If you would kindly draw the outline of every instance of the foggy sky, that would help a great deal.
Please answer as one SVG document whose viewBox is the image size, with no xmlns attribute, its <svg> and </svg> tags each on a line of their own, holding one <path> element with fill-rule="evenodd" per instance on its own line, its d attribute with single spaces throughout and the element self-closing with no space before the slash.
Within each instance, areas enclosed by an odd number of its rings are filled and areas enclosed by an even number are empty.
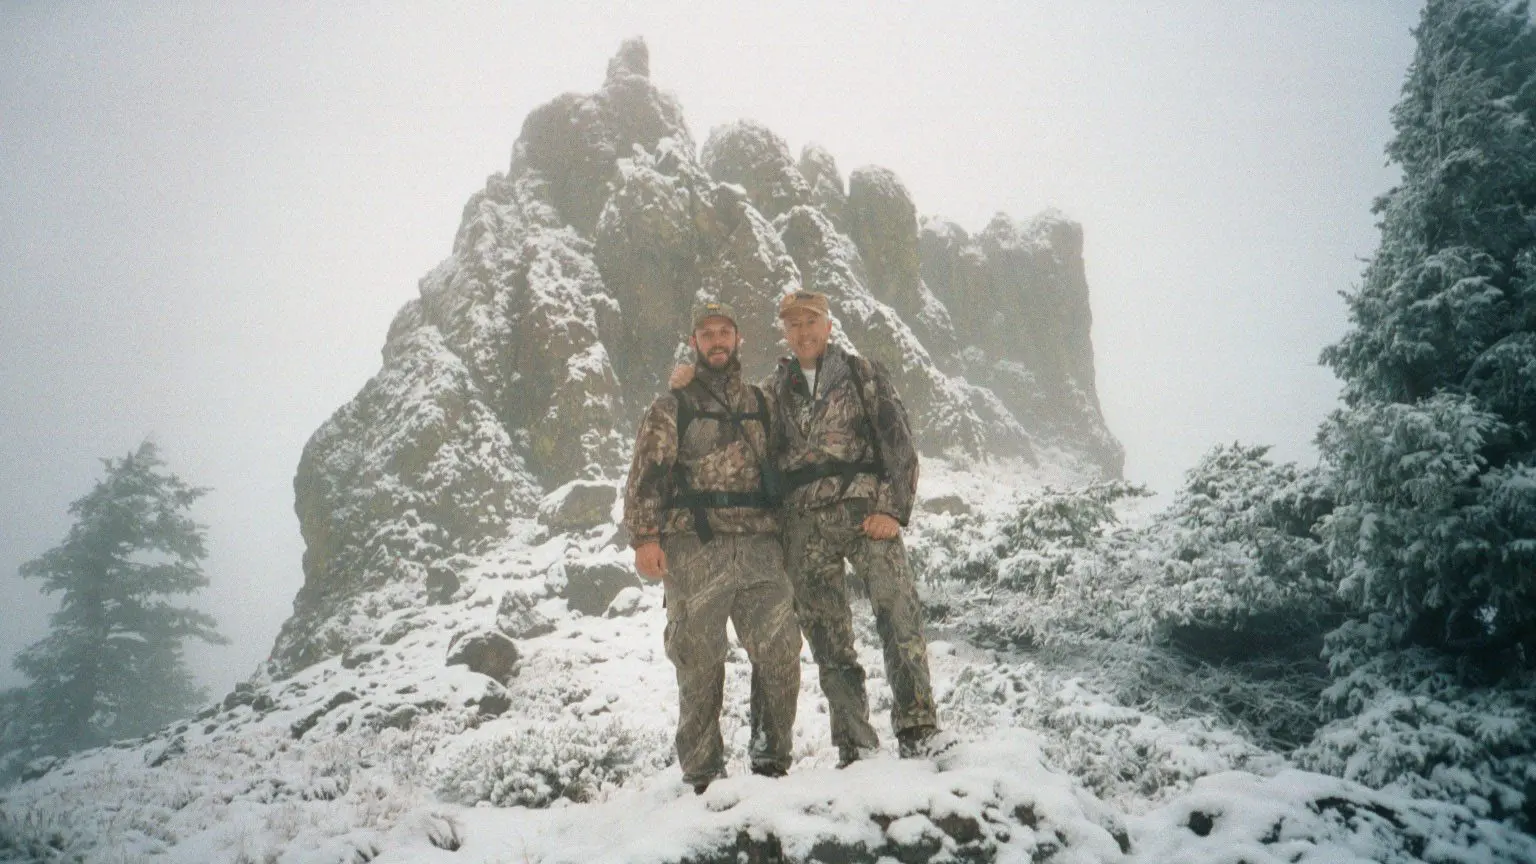
<svg viewBox="0 0 1536 864">
<path fill-rule="evenodd" d="M 1022 219 L 1052 205 L 1083 224 L 1099 388 L 1109 426 L 1127 447 L 1126 475 L 1166 493 L 1213 443 L 1273 443 L 1277 458 L 1315 463 L 1312 436 L 1339 389 L 1315 358 L 1346 326 L 1340 292 L 1354 286 L 1377 240 L 1369 205 L 1397 176 L 1383 164 L 1389 116 L 1412 52 L 1417 5 L 1405 2 L 1009 3 L 932 4 L 603 4 L 578 2 L 414 4 L 106 4 L 0 3 L 0 644 L 0 686 L 23 683 L 8 659 L 44 634 L 52 603 L 14 571 L 65 537 L 68 506 L 100 476 L 100 457 L 120 457 L 151 435 L 174 472 L 213 490 L 194 511 L 210 527 L 209 590 L 200 600 L 234 644 L 190 651 L 193 668 L 220 694 L 264 658 L 302 580 L 291 480 L 306 438 L 378 369 L 387 324 L 427 271 L 448 255 L 465 200 L 507 163 L 524 115 L 561 92 L 597 90 L 608 59 L 626 36 L 646 37 L 653 81 L 677 96 L 699 144 L 714 126 L 744 117 L 764 122 L 798 151 L 809 140 L 827 146 L 843 171 L 878 163 L 902 177 L 922 214 L 940 214 L 976 231 L 998 210 Z"/>
</svg>

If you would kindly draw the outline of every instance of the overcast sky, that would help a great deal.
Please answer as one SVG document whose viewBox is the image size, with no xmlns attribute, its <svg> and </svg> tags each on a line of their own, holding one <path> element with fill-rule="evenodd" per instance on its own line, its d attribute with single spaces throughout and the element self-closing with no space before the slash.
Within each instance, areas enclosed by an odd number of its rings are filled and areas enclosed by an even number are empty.
<svg viewBox="0 0 1536 864">
<path fill-rule="evenodd" d="M 903 177 L 922 213 L 943 215 L 974 231 L 999 210 L 1023 219 L 1051 205 L 1084 224 L 1099 390 L 1110 427 L 1127 448 L 1126 476 L 1166 492 L 1210 445 L 1234 440 L 1274 444 L 1277 457 L 1313 464 L 1312 432 L 1336 400 L 1337 383 L 1315 358 L 1345 328 L 1343 301 L 1377 242 L 1370 202 L 1395 181 L 1382 153 L 1412 44 L 1415 2 L 1032 2 L 695 4 L 497 3 L 103 4 L 5 1 L 0 3 L 0 617 L 0 686 L 23 683 L 8 658 L 44 635 L 52 606 L 15 569 L 64 538 L 68 506 L 100 476 L 100 457 L 121 456 L 151 435 L 175 472 L 214 489 L 195 511 L 210 527 L 209 593 L 198 602 L 218 617 L 231 647 L 191 650 L 194 669 L 219 692 L 249 675 L 265 656 L 302 580 L 291 480 L 305 439 L 376 371 L 388 322 L 428 270 L 448 255 L 465 200 L 506 164 L 524 115 L 561 92 L 596 90 L 621 39 L 642 34 L 650 45 L 652 80 L 678 97 L 698 143 L 718 124 L 751 117 L 780 133 L 795 153 L 810 140 L 827 146 L 843 171 L 879 163 Z"/>
</svg>

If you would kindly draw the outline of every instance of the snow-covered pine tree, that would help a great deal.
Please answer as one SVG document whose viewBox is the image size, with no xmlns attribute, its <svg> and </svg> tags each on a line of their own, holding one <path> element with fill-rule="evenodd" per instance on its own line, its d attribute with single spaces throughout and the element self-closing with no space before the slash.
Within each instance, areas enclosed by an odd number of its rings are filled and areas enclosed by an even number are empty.
<svg viewBox="0 0 1536 864">
<path fill-rule="evenodd" d="M 1185 476 L 1185 483 L 1167 509 L 1156 516 L 1143 532 L 1142 548 L 1151 554 L 1123 595 L 1133 614 L 1121 618 L 1127 631 L 1152 641 L 1167 642 L 1186 654 L 1213 663 L 1280 655 L 1291 659 L 1308 654 L 1313 658 L 1322 635 L 1339 621 L 1323 550 L 1314 533 L 1316 524 L 1331 508 L 1324 479 L 1315 471 L 1268 459 L 1269 446 L 1235 443 L 1213 447 Z"/>
<path fill-rule="evenodd" d="M 106 475 L 68 510 L 76 519 L 63 543 L 21 566 L 21 576 L 43 580 L 43 592 L 62 595 L 60 609 L 51 616 L 51 633 L 19 654 L 14 666 L 31 680 L 25 689 L 29 720 L 26 749 L 38 754 L 67 752 L 145 733 L 190 712 L 204 695 L 185 666 L 182 643 L 190 637 L 218 645 L 225 642 L 208 614 L 171 604 L 169 597 L 194 593 L 209 584 L 200 564 L 206 556 L 204 527 L 187 514 L 192 504 L 206 492 L 167 472 L 154 444 L 146 441 L 122 460 L 103 459 Z"/>
<path fill-rule="evenodd" d="M 1429 0 L 1415 34 L 1419 45 L 1393 118 L 1396 133 L 1387 154 L 1403 171 L 1401 183 L 1375 202 L 1383 237 L 1359 289 L 1347 296 L 1351 328 L 1322 358 L 1344 382 L 1344 405 L 1321 426 L 1318 443 L 1333 472 L 1337 506 L 1322 530 L 1344 596 L 1373 627 L 1345 630 L 1376 633 L 1377 649 L 1406 640 L 1460 657 L 1464 666 L 1536 665 L 1536 32 L 1527 3 L 1502 0 Z M 1339 638 L 1332 647 L 1336 671 L 1346 671 L 1363 646 Z"/>
</svg>

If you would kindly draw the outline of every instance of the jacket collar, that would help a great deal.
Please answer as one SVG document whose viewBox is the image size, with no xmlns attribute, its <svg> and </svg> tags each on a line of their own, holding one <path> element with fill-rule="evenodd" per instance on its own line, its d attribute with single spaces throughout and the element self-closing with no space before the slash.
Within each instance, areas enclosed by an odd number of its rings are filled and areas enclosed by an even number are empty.
<svg viewBox="0 0 1536 864">
<path fill-rule="evenodd" d="M 823 395 L 848 375 L 848 353 L 834 343 L 829 343 L 818 363 L 817 397 Z M 780 373 L 784 376 L 789 390 L 804 397 L 809 397 L 809 382 L 805 377 L 798 359 L 792 355 L 779 359 Z"/>
</svg>

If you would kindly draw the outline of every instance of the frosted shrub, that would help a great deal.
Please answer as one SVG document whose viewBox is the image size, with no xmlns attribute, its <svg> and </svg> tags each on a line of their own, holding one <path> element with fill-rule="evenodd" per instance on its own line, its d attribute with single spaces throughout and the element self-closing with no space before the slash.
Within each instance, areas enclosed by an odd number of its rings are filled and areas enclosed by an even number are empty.
<svg viewBox="0 0 1536 864">
<path fill-rule="evenodd" d="M 1415 796 L 1463 802 L 1480 816 L 1522 823 L 1527 830 L 1536 825 L 1536 681 L 1529 672 L 1515 672 L 1491 686 L 1469 686 L 1464 661 L 1445 653 L 1419 647 L 1396 649 L 1395 628 L 1389 616 L 1377 615 L 1368 620 L 1351 621 L 1328 636 L 1328 648 L 1335 681 L 1323 692 L 1322 707 L 1334 719 L 1295 755 L 1298 765 L 1379 788 L 1399 789 Z"/>
<path fill-rule="evenodd" d="M 0 861 L 35 861 L 39 862 L 83 860 L 83 849 L 89 847 L 82 844 L 78 827 L 71 824 L 68 818 L 57 813 L 31 808 L 21 813 L 9 807 L 0 806 Z"/>
<path fill-rule="evenodd" d="M 1109 481 L 1061 491 L 1049 487 L 1022 495 L 1010 517 L 975 536 L 981 542 L 968 545 L 955 557 L 936 564 L 935 576 L 1016 590 L 1034 589 L 1048 595 L 1053 585 L 1070 567 L 1080 552 L 1095 547 L 1108 528 L 1116 523 L 1114 504 L 1124 498 L 1148 495 L 1144 487 L 1119 481 Z"/>
<path fill-rule="evenodd" d="M 1275 465 L 1266 458 L 1268 447 L 1233 444 L 1213 448 L 1191 471 L 1172 504 L 1139 530 L 1117 530 L 1116 503 L 1146 493 L 1142 487 L 1111 481 L 1065 491 L 1046 489 L 1024 496 L 1010 517 L 990 526 L 960 524 L 926 543 L 924 561 L 933 580 L 954 583 L 929 593 L 943 600 L 942 615 L 964 615 L 984 641 L 1032 646 L 1061 639 L 1108 638 L 1169 645 L 1198 659 L 1216 662 L 1282 653 L 1290 656 L 1301 645 L 1308 659 L 1316 659 L 1322 633 L 1340 620 L 1324 549 L 1312 528 L 1332 507 L 1321 478 L 1290 463 Z"/>
<path fill-rule="evenodd" d="M 1234 444 L 1215 447 L 1191 470 L 1171 505 L 1137 530 L 1118 526 L 1116 504 L 1145 491 L 1125 483 L 1104 483 L 1073 490 L 1042 490 L 1025 496 L 1007 517 L 993 524 L 955 523 L 920 539 L 931 582 L 926 591 L 931 613 L 986 645 L 1035 648 L 1043 658 L 1088 678 L 1126 704 L 1153 708 L 1171 717 L 1217 717 L 1269 745 L 1288 749 L 1305 741 L 1318 723 L 1312 709 L 1327 678 L 1320 658 L 1323 633 L 1341 618 L 1323 548 L 1312 527 L 1332 506 L 1318 473 L 1267 460 L 1267 447 Z"/>
<path fill-rule="evenodd" d="M 1339 620 L 1340 608 L 1315 526 L 1333 507 L 1321 478 L 1290 463 L 1275 465 L 1266 456 L 1269 447 L 1236 444 L 1213 447 L 1185 476 L 1185 484 L 1171 505 L 1141 532 L 1144 550 L 1135 579 L 1129 581 L 1127 629 L 1149 640 L 1173 642 L 1182 650 L 1208 660 L 1243 659 L 1304 644 L 1315 659 L 1321 634 Z"/>
<path fill-rule="evenodd" d="M 1097 553 L 1110 529 L 1117 523 L 1113 507 L 1118 500 L 1147 494 L 1144 487 L 1112 480 L 1069 490 L 1046 488 L 1023 495 L 1009 517 L 993 523 L 959 521 L 944 532 L 923 537 L 917 545 L 923 551 L 914 557 L 933 585 L 930 595 L 930 614 L 957 623 L 982 644 L 1031 646 L 1047 635 L 1039 631 L 1042 623 L 1033 613 L 1056 594 L 1063 584 L 1080 579 L 1083 568 L 1093 570 L 1100 561 Z"/>
<path fill-rule="evenodd" d="M 454 754 L 438 776 L 438 793 L 447 800 L 469 805 L 484 802 L 497 806 L 545 807 L 562 798 L 575 802 L 594 801 L 602 791 L 666 765 L 670 749 L 664 735 L 633 730 L 616 720 L 604 725 L 560 725 L 521 730 L 499 738 L 474 742 Z"/>
<path fill-rule="evenodd" d="M 1083 680 L 1033 665 L 973 667 L 962 672 L 946 699 L 945 709 L 953 724 L 982 734 L 1000 722 L 1024 726 L 1039 733 L 1045 753 L 1055 768 L 1067 772 L 1102 798 L 1126 806 L 1167 799 L 1188 789 L 1197 778 L 1231 770 L 1267 771 L 1279 766 L 1279 760 L 1234 733 L 1218 728 L 1202 717 L 1168 721 L 1083 687 Z"/>
</svg>

